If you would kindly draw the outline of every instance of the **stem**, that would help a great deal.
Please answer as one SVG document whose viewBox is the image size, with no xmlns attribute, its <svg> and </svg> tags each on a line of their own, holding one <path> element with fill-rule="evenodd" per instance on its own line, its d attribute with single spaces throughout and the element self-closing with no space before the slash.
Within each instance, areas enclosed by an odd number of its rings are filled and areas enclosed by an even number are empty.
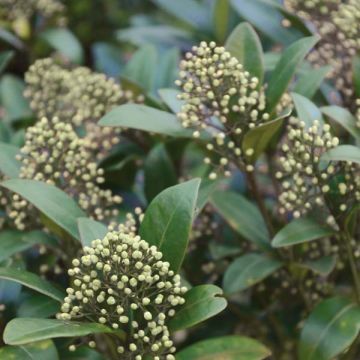
<svg viewBox="0 0 360 360">
<path fill-rule="evenodd" d="M 351 269 L 353 277 L 355 288 L 357 300 L 358 304 L 360 304 L 360 280 L 356 265 L 356 261 L 351 248 L 351 237 L 347 230 L 343 231 L 342 236 L 345 241 L 345 243 L 349 259 Z"/>
<path fill-rule="evenodd" d="M 264 201 L 260 193 L 255 176 L 254 177 L 254 172 L 250 172 L 246 171 L 246 176 L 249 188 L 254 196 L 255 200 L 257 203 L 264 220 L 267 228 L 271 237 L 273 237 L 274 233 L 274 231 L 270 217 L 265 205 Z"/>
</svg>

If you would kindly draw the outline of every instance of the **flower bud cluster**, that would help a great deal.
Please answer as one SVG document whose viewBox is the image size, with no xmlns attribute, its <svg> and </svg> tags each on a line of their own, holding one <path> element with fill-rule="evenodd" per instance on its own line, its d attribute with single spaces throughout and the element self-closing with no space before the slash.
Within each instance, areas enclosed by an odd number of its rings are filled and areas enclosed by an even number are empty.
<svg viewBox="0 0 360 360">
<path fill-rule="evenodd" d="M 54 117 L 50 122 L 47 118 L 43 118 L 33 126 L 27 129 L 25 137 L 25 143 L 18 158 L 21 162 L 20 178 L 42 181 L 55 185 L 74 198 L 82 209 L 97 220 L 109 219 L 118 215 L 116 207 L 122 200 L 120 196 L 114 196 L 110 190 L 103 190 L 100 186 L 104 181 L 104 170 L 98 167 L 86 145 L 86 139 L 78 137 L 71 124 L 63 122 Z M 32 207 L 16 193 L 8 204 L 7 213 L 14 222 L 17 228 L 21 230 L 26 227 Z"/>
<path fill-rule="evenodd" d="M 336 87 L 341 93 L 346 104 L 353 108 L 354 102 L 354 91 L 352 71 L 352 58 L 360 48 L 360 28 L 359 24 L 360 14 L 360 2 L 356 0 L 311 0 L 307 1 L 297 0 L 286 0 L 285 5 L 289 10 L 296 13 L 303 18 L 311 23 L 315 27 L 321 38 L 314 51 L 309 54 L 308 58 L 310 62 L 317 66 L 330 65 L 333 69 L 329 76 L 334 82 Z"/>
<path fill-rule="evenodd" d="M 293 123 L 288 126 L 288 142 L 282 145 L 283 156 L 279 157 L 282 169 L 276 175 L 277 179 L 282 179 L 282 185 L 283 191 L 279 198 L 281 206 L 280 211 L 282 213 L 289 211 L 297 218 L 306 213 L 316 204 L 320 206 L 325 205 L 323 194 L 330 190 L 328 183 L 335 170 L 334 166 L 330 165 L 325 169 L 321 171 L 319 167 L 320 158 L 322 154 L 338 145 L 340 139 L 333 137 L 330 131 L 330 127 L 327 123 L 321 128 L 318 121 L 314 121 L 314 125 L 307 129 L 304 122 L 293 119 Z"/>
<path fill-rule="evenodd" d="M 47 58 L 36 61 L 29 69 L 25 76 L 26 87 L 24 96 L 29 99 L 31 108 L 39 118 L 44 117 L 50 118 L 56 117 L 65 122 L 71 122 L 75 129 L 82 128 L 89 139 L 87 145 L 100 156 L 106 154 L 119 140 L 119 130 L 114 128 L 101 127 L 97 125 L 99 119 L 116 106 L 133 100 L 132 91 L 124 91 L 119 83 L 101 73 L 96 73 L 85 67 L 67 68 L 58 64 L 51 58 Z"/>
<path fill-rule="evenodd" d="M 126 332 L 126 340 L 117 342 L 117 350 L 123 359 L 132 359 L 141 360 L 148 356 L 157 360 L 163 359 L 170 360 L 176 358 L 172 355 L 176 350 L 171 339 L 167 323 L 175 314 L 175 308 L 185 302 L 184 295 L 188 289 L 181 286 L 181 278 L 170 269 L 170 264 L 162 259 L 162 254 L 155 246 L 151 246 L 138 236 L 120 231 L 110 231 L 102 240 L 97 239 L 92 242 L 91 247 L 84 247 L 84 254 L 81 258 L 72 260 L 73 268 L 68 270 L 72 285 L 67 291 L 61 310 L 57 317 L 63 320 L 70 320 L 84 318 L 103 324 L 115 330 L 120 329 Z"/>
<path fill-rule="evenodd" d="M 35 14 L 39 14 L 46 19 L 55 19 L 58 25 L 62 25 L 64 21 L 63 14 L 64 16 L 65 7 L 60 0 L 0 0 L 0 20 L 11 21 L 15 21 L 19 19 L 31 19 Z"/>
<path fill-rule="evenodd" d="M 237 162 L 241 161 L 246 164 L 246 158 L 252 155 L 254 149 L 242 149 L 242 142 L 244 135 L 251 129 L 263 123 L 269 119 L 269 115 L 265 111 L 265 96 L 263 90 L 259 86 L 259 80 L 243 69 L 243 65 L 223 47 L 219 47 L 213 42 L 209 43 L 201 42 L 199 46 L 194 46 L 191 52 L 187 53 L 185 58 L 180 64 L 179 80 L 175 82 L 183 91 L 178 97 L 185 102 L 177 116 L 184 127 L 194 129 L 193 135 L 196 139 L 203 133 L 207 133 L 214 140 L 207 145 L 207 150 L 218 155 L 218 164 L 211 164 L 225 171 L 230 163 L 233 159 Z M 205 163 L 209 164 L 213 161 L 209 158 L 204 158 Z M 209 178 L 215 178 L 217 173 L 211 173 Z"/>
</svg>

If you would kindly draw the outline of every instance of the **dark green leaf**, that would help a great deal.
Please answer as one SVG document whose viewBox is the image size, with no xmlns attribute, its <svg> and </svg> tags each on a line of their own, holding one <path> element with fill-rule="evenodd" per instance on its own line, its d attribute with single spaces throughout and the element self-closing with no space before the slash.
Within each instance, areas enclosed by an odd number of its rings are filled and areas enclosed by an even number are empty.
<svg viewBox="0 0 360 360">
<path fill-rule="evenodd" d="M 162 191 L 171 186 L 175 185 L 177 182 L 177 178 L 174 166 L 165 148 L 164 144 L 158 144 L 150 151 L 144 163 L 144 191 L 148 202 L 151 202 L 155 196 L 156 196 Z"/>
<path fill-rule="evenodd" d="M 360 97 L 360 55 L 358 54 L 356 54 L 353 58 L 352 65 L 353 77 L 354 81 L 355 93 L 357 97 Z"/>
<path fill-rule="evenodd" d="M 336 256 L 325 256 L 317 260 L 309 261 L 308 261 L 302 264 L 301 265 L 312 270 L 313 271 L 320 274 L 321 275 L 326 276 L 330 274 L 334 269 L 336 265 L 337 260 Z"/>
<path fill-rule="evenodd" d="M 292 98 L 295 105 L 296 110 L 298 118 L 306 124 L 306 128 L 313 126 L 314 120 L 318 120 L 320 124 L 323 124 L 323 119 L 322 114 L 320 110 L 312 101 L 305 97 L 301 95 L 295 93 L 291 93 Z"/>
<path fill-rule="evenodd" d="M 360 164 L 360 148 L 352 145 L 340 145 L 328 151 L 321 156 L 321 161 L 347 161 L 356 163 Z"/>
<path fill-rule="evenodd" d="M 84 247 L 85 246 L 91 246 L 92 241 L 98 239 L 103 239 L 107 232 L 107 227 L 103 224 L 89 218 L 78 218 L 77 223 L 81 241 Z"/>
<path fill-rule="evenodd" d="M 10 321 L 7 325 L 4 332 L 4 343 L 12 345 L 20 345 L 42 340 L 55 338 L 68 337 L 79 337 L 91 334 L 112 332 L 112 330 L 100 324 L 94 323 L 86 323 L 66 322 L 58 320 L 49 319 L 27 318 L 17 318 Z"/>
<path fill-rule="evenodd" d="M 15 157 L 19 154 L 20 150 L 18 147 L 8 144 L 0 142 L 0 172 L 10 178 L 15 178 L 19 176 L 20 168 L 21 168 L 21 164 Z"/>
<path fill-rule="evenodd" d="M 257 34 L 250 24 L 246 23 L 240 23 L 233 31 L 228 38 L 225 45 L 226 49 L 230 52 L 232 56 L 236 57 L 237 59 L 251 75 L 259 79 L 259 86 L 262 85 L 264 74 L 264 65 L 262 45 Z"/>
<path fill-rule="evenodd" d="M 13 57 L 14 55 L 14 51 L 4 51 L 0 53 L 0 74 L 3 72 L 6 67 Z"/>
<path fill-rule="evenodd" d="M 17 316 L 20 317 L 46 318 L 55 315 L 59 310 L 59 302 L 53 299 L 43 295 L 37 294 L 32 294 L 23 301 L 17 310 Z"/>
<path fill-rule="evenodd" d="M 242 256 L 233 261 L 225 272 L 223 283 L 224 293 L 231 294 L 241 291 L 250 287 L 261 281 L 279 269 L 283 264 L 280 262 L 260 254 L 253 253 Z"/>
<path fill-rule="evenodd" d="M 179 49 L 173 47 L 173 48 L 161 53 L 159 61 L 155 66 L 156 72 L 156 80 L 154 85 L 151 90 L 155 90 L 168 87 L 173 86 L 174 83 L 178 76 L 178 64 L 180 60 L 180 56 Z M 147 58 L 147 67 L 149 61 Z M 158 70 L 161 69 L 161 71 Z"/>
<path fill-rule="evenodd" d="M 229 336 L 210 339 L 199 342 L 188 347 L 176 354 L 176 359 L 179 360 L 253 360 L 262 360 L 267 358 L 271 353 L 267 348 L 257 341 L 253 339 L 234 335 L 233 336 Z"/>
<path fill-rule="evenodd" d="M 216 315 L 225 309 L 227 305 L 226 298 L 222 297 L 223 293 L 222 289 L 214 285 L 200 285 L 190 289 L 185 295 L 185 304 L 177 309 L 175 317 L 170 320 L 169 327 L 172 331 L 175 331 L 188 328 L 200 323 Z"/>
<path fill-rule="evenodd" d="M 317 305 L 306 321 L 302 330 L 299 347 L 299 360 L 329 360 L 333 359 L 349 347 L 357 337 L 360 329 L 360 308 L 357 304 L 350 302 L 348 299 L 337 297 L 326 300 Z"/>
<path fill-rule="evenodd" d="M 194 217 L 200 183 L 200 179 L 195 179 L 169 188 L 160 193 L 151 203 L 146 212 L 140 227 L 140 234 L 142 238 L 152 245 L 156 245 L 163 254 L 165 259 L 169 262 L 171 267 L 174 271 L 178 271 L 184 258 Z"/>
<path fill-rule="evenodd" d="M 125 104 L 115 108 L 108 113 L 100 120 L 99 124 L 102 126 L 118 127 L 136 129 L 170 136 L 192 138 L 192 131 L 183 128 L 177 118 L 176 115 L 143 105 L 133 104 Z"/>
<path fill-rule="evenodd" d="M 6 346 L 0 348 L 0 358 L 4 360 L 59 360 L 59 358 L 56 347 L 51 340 L 44 340 L 26 345 L 16 346 Z"/>
<path fill-rule="evenodd" d="M 213 22 L 214 30 L 217 40 L 221 43 L 223 43 L 226 37 L 228 31 L 229 25 L 230 12 L 231 10 L 229 0 L 216 0 L 214 5 L 213 12 Z"/>
<path fill-rule="evenodd" d="M 66 350 L 61 352 L 62 359 L 71 360 L 106 360 L 104 356 L 98 352 L 89 348 L 85 346 L 80 346 L 82 347 L 78 347 L 75 351 L 70 351 Z"/>
<path fill-rule="evenodd" d="M 177 97 L 180 92 L 180 91 L 173 89 L 168 88 L 170 89 L 160 89 L 158 92 L 161 98 L 164 102 L 169 108 L 175 114 L 181 111 L 181 106 L 185 103 L 183 100 L 179 100 Z"/>
<path fill-rule="evenodd" d="M 211 203 L 215 208 L 224 218 L 234 230 L 248 240 L 256 244 L 260 248 L 266 250 L 270 248 L 270 239 L 266 225 L 260 212 L 256 206 L 241 195 L 230 191 L 224 192 L 216 191 L 211 198 Z"/>
<path fill-rule="evenodd" d="M 63 28 L 55 28 L 44 31 L 39 36 L 45 41 L 53 48 L 59 52 L 70 60 L 75 63 L 82 64 L 84 56 L 82 47 L 79 41 L 73 33 L 69 29 Z"/>
<path fill-rule="evenodd" d="M 298 94 L 302 95 L 310 100 L 315 94 L 324 80 L 327 74 L 330 72 L 331 68 L 330 66 L 325 66 L 319 68 L 311 69 L 307 71 L 301 76 L 300 76 L 295 85 L 293 91 Z"/>
<path fill-rule="evenodd" d="M 79 208 L 75 201 L 62 191 L 54 186 L 39 181 L 22 179 L 11 179 L 0 184 L 2 186 L 19 194 L 31 203 L 55 223 L 75 238 L 79 240 L 79 236 L 77 226 L 77 218 L 85 216 L 84 212 Z"/>
<path fill-rule="evenodd" d="M 290 46 L 284 51 L 271 76 L 266 90 L 267 100 L 267 112 L 272 113 L 284 93 L 287 89 L 298 67 L 308 53 L 317 42 L 319 38 L 315 36 L 311 36 L 299 40 Z"/>
<path fill-rule="evenodd" d="M 0 279 L 10 280 L 21 284 L 36 291 L 45 295 L 60 302 L 64 300 L 65 293 L 47 281 L 32 273 L 23 270 L 19 270 L 15 268 L 0 268 Z"/>
<path fill-rule="evenodd" d="M 360 129 L 356 126 L 357 119 L 351 114 L 349 110 L 335 105 L 330 106 L 326 106 L 321 108 L 322 113 L 329 117 L 348 131 L 356 140 L 360 142 Z"/>
<path fill-rule="evenodd" d="M 23 94 L 25 86 L 22 80 L 12 75 L 4 75 L 1 80 L 0 87 L 0 93 L 1 101 L 5 111 L 5 117 L 10 121 L 14 121 L 26 118 L 31 117 L 32 113 L 30 109 L 29 105 Z"/>
<path fill-rule="evenodd" d="M 318 224 L 315 220 L 308 218 L 301 218 L 294 220 L 288 224 L 284 227 L 277 233 L 272 241 L 272 246 L 276 248 L 287 246 L 291 246 L 297 244 L 307 242 L 321 238 L 330 236 L 334 234 L 334 230 L 328 227 Z"/>
</svg>

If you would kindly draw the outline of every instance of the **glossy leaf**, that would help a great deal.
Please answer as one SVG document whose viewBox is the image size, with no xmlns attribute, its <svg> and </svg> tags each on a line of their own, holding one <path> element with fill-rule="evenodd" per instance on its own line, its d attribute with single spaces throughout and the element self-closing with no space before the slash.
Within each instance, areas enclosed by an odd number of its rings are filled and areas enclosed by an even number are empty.
<svg viewBox="0 0 360 360">
<path fill-rule="evenodd" d="M 156 245 L 162 252 L 164 257 L 174 271 L 178 271 L 184 258 L 194 217 L 200 183 L 200 179 L 194 179 L 169 188 L 165 190 L 155 197 L 147 209 L 143 220 L 140 227 L 140 234 L 142 238 L 152 245 Z"/>
<path fill-rule="evenodd" d="M 305 323 L 301 333 L 298 356 L 300 360 L 331 360 L 348 348 L 357 337 L 360 329 L 360 307 L 356 304 L 351 302 L 347 299 L 338 297 L 334 297 L 323 301 L 316 306 Z"/>
<path fill-rule="evenodd" d="M 254 339 L 233 335 L 205 340 L 194 344 L 177 353 L 175 358 L 178 360 L 251 360 L 264 360 L 272 353 L 263 345 Z"/>
<path fill-rule="evenodd" d="M 21 163 L 14 157 L 20 153 L 20 149 L 16 146 L 5 143 L 0 142 L 0 172 L 7 176 L 9 178 L 14 178 L 19 176 L 20 169 L 21 167 Z"/>
<path fill-rule="evenodd" d="M 292 221 L 284 227 L 277 233 L 272 241 L 272 246 L 276 248 L 298 244 L 306 242 L 333 235 L 335 231 L 329 227 L 318 224 L 315 220 L 308 218 L 301 218 Z"/>
<path fill-rule="evenodd" d="M 282 24 L 283 16 L 275 4 L 269 1 L 263 0 L 254 0 L 250 1 L 246 0 L 231 0 L 231 3 L 235 11 L 244 19 L 251 23 L 265 35 L 275 41 L 284 44 L 289 44 L 295 41 L 298 37 L 298 35 L 285 28 Z"/>
<path fill-rule="evenodd" d="M 4 51 L 0 53 L 0 75 L 9 63 L 13 57 L 14 56 L 14 52 L 12 51 Z"/>
<path fill-rule="evenodd" d="M 62 191 L 56 187 L 39 181 L 22 179 L 12 179 L 1 183 L 2 186 L 12 191 L 17 193 L 30 202 L 50 219 L 76 239 L 79 239 L 79 236 L 77 226 L 77 218 L 85 216 L 84 212 L 79 208 L 75 201 Z"/>
<path fill-rule="evenodd" d="M 19 306 L 17 310 L 17 317 L 27 317 L 42 318 L 46 318 L 55 315 L 59 310 L 59 303 L 58 301 L 43 295 L 39 294 L 32 294 L 22 302 Z"/>
<path fill-rule="evenodd" d="M 98 239 L 103 239 L 107 232 L 107 227 L 103 224 L 97 221 L 93 220 L 89 218 L 79 218 L 77 221 L 81 241 L 84 247 L 85 246 L 91 246 L 92 241 Z"/>
<path fill-rule="evenodd" d="M 185 304 L 177 309 L 175 317 L 170 320 L 169 327 L 172 331 L 182 330 L 193 326 L 202 322 L 216 315 L 225 309 L 227 305 L 226 298 L 222 297 L 223 291 L 218 287 L 214 285 L 200 285 L 192 288 L 185 294 Z"/>
<path fill-rule="evenodd" d="M 233 261 L 227 269 L 224 276 L 223 285 L 224 292 L 227 294 L 232 294 L 246 289 L 261 281 L 276 271 L 282 266 L 282 262 L 270 258 L 260 254 L 251 253 L 240 257 Z"/>
<path fill-rule="evenodd" d="M 58 352 L 54 344 L 50 339 L 42 341 L 31 343 L 27 345 L 13 346 L 6 346 L 0 348 L 0 358 L 6 360 L 59 360 Z"/>
<path fill-rule="evenodd" d="M 264 75 L 264 66 L 262 45 L 258 36 L 250 24 L 246 23 L 241 23 L 235 28 L 226 41 L 225 47 L 243 66 L 246 71 L 259 79 L 259 87 L 262 84 Z"/>
<path fill-rule="evenodd" d="M 270 114 L 275 108 L 284 93 L 287 89 L 298 67 L 308 53 L 320 38 L 313 36 L 301 39 L 291 45 L 284 51 L 271 76 L 266 90 L 267 104 L 267 110 Z"/>
<path fill-rule="evenodd" d="M 224 218 L 234 230 L 248 240 L 256 244 L 260 249 L 269 249 L 270 239 L 266 225 L 260 212 L 256 206 L 241 195 L 230 191 L 224 192 L 216 191 L 211 198 L 211 203 L 215 208 Z"/>
<path fill-rule="evenodd" d="M 182 100 L 180 100 L 176 97 L 180 94 L 180 91 L 178 90 L 173 89 L 169 88 L 170 89 L 165 88 L 167 89 L 162 89 L 158 90 L 158 92 L 161 98 L 164 102 L 169 108 L 175 114 L 181 111 L 181 108 L 184 103 L 186 103 Z"/>
<path fill-rule="evenodd" d="M 144 165 L 144 190 L 146 197 L 149 202 L 162 191 L 171 186 L 174 186 L 177 182 L 177 177 L 175 169 L 173 164 L 165 148 L 164 144 L 158 144 L 151 150 L 145 160 Z"/>
<path fill-rule="evenodd" d="M 133 104 L 125 104 L 115 108 L 108 113 L 99 122 L 100 126 L 118 127 L 136 129 L 175 137 L 183 137 L 192 138 L 192 131 L 183 128 L 177 118 L 176 115 L 143 105 Z"/>
<path fill-rule="evenodd" d="M 0 279 L 10 280 L 21 284 L 25 286 L 49 297 L 60 302 L 62 302 L 64 298 L 65 294 L 62 290 L 60 290 L 49 282 L 41 278 L 37 275 L 23 270 L 19 270 L 15 268 L 6 268 L 2 267 L 0 270 Z"/>
<path fill-rule="evenodd" d="M 0 263 L 15 254 L 28 249 L 32 247 L 37 244 L 56 246 L 57 244 L 56 240 L 49 235 L 43 232 L 39 231 L 23 232 L 12 230 L 5 230 L 0 233 Z"/>
<path fill-rule="evenodd" d="M 326 276 L 330 274 L 335 268 L 336 266 L 337 260 L 336 256 L 325 256 L 316 260 L 308 261 L 302 264 L 301 265 L 312 270 L 313 271 L 321 275 Z"/>
<path fill-rule="evenodd" d="M 213 22 L 214 30 L 216 37 L 219 42 L 223 43 L 226 37 L 229 26 L 229 22 L 231 9 L 229 0 L 216 0 L 214 5 L 213 14 Z"/>
<path fill-rule="evenodd" d="M 326 106 L 321 108 L 322 113 L 324 114 L 347 130 L 356 140 L 360 142 L 360 129 L 356 126 L 357 119 L 351 114 L 349 110 L 335 105 L 330 106 Z"/>
<path fill-rule="evenodd" d="M 323 119 L 322 114 L 320 110 L 312 101 L 305 97 L 299 94 L 295 93 L 291 93 L 292 98 L 295 105 L 296 110 L 299 120 L 304 122 L 307 128 L 311 127 L 316 119 L 321 124 L 323 124 Z"/>
<path fill-rule="evenodd" d="M 360 148 L 356 146 L 350 145 L 340 145 L 335 148 L 329 150 L 321 156 L 321 160 L 324 161 L 347 161 L 356 163 L 360 164 Z"/>
<path fill-rule="evenodd" d="M 26 318 L 17 318 L 10 321 L 7 325 L 4 332 L 4 343 L 12 345 L 20 345 L 42 340 L 65 337 L 79 337 L 91 334 L 112 332 L 112 330 L 98 323 L 86 323 L 68 322 L 50 319 Z"/>
<path fill-rule="evenodd" d="M 43 31 L 39 36 L 45 41 L 53 48 L 58 51 L 64 56 L 70 60 L 75 63 L 82 64 L 84 56 L 82 47 L 79 41 L 73 33 L 69 29 L 63 28 L 55 28 Z"/>
<path fill-rule="evenodd" d="M 352 67 L 353 76 L 354 82 L 355 92 L 357 97 L 360 97 L 360 58 L 359 54 L 355 54 L 357 55 L 353 56 Z"/>
<path fill-rule="evenodd" d="M 318 68 L 311 69 L 302 74 L 297 81 L 295 85 L 293 90 L 294 92 L 303 96 L 309 99 L 311 99 L 319 89 L 320 86 L 324 80 L 326 76 L 331 70 L 331 66 L 326 66 Z"/>
</svg>

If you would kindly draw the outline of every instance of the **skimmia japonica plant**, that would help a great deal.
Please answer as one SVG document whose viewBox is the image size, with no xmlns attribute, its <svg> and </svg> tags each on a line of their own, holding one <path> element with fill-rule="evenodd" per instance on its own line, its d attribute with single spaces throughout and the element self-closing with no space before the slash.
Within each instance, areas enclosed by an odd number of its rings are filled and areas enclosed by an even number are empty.
<svg viewBox="0 0 360 360">
<path fill-rule="evenodd" d="M 360 228 L 359 224 L 360 194 L 360 0 L 286 0 L 282 1 L 242 0 L 131 1 L 76 2 L 55 0 L 0 0 L 0 39 L 7 49 L 0 52 L 0 315 L 0 359 L 193 360 L 354 360 L 360 358 Z"/>
</svg>

